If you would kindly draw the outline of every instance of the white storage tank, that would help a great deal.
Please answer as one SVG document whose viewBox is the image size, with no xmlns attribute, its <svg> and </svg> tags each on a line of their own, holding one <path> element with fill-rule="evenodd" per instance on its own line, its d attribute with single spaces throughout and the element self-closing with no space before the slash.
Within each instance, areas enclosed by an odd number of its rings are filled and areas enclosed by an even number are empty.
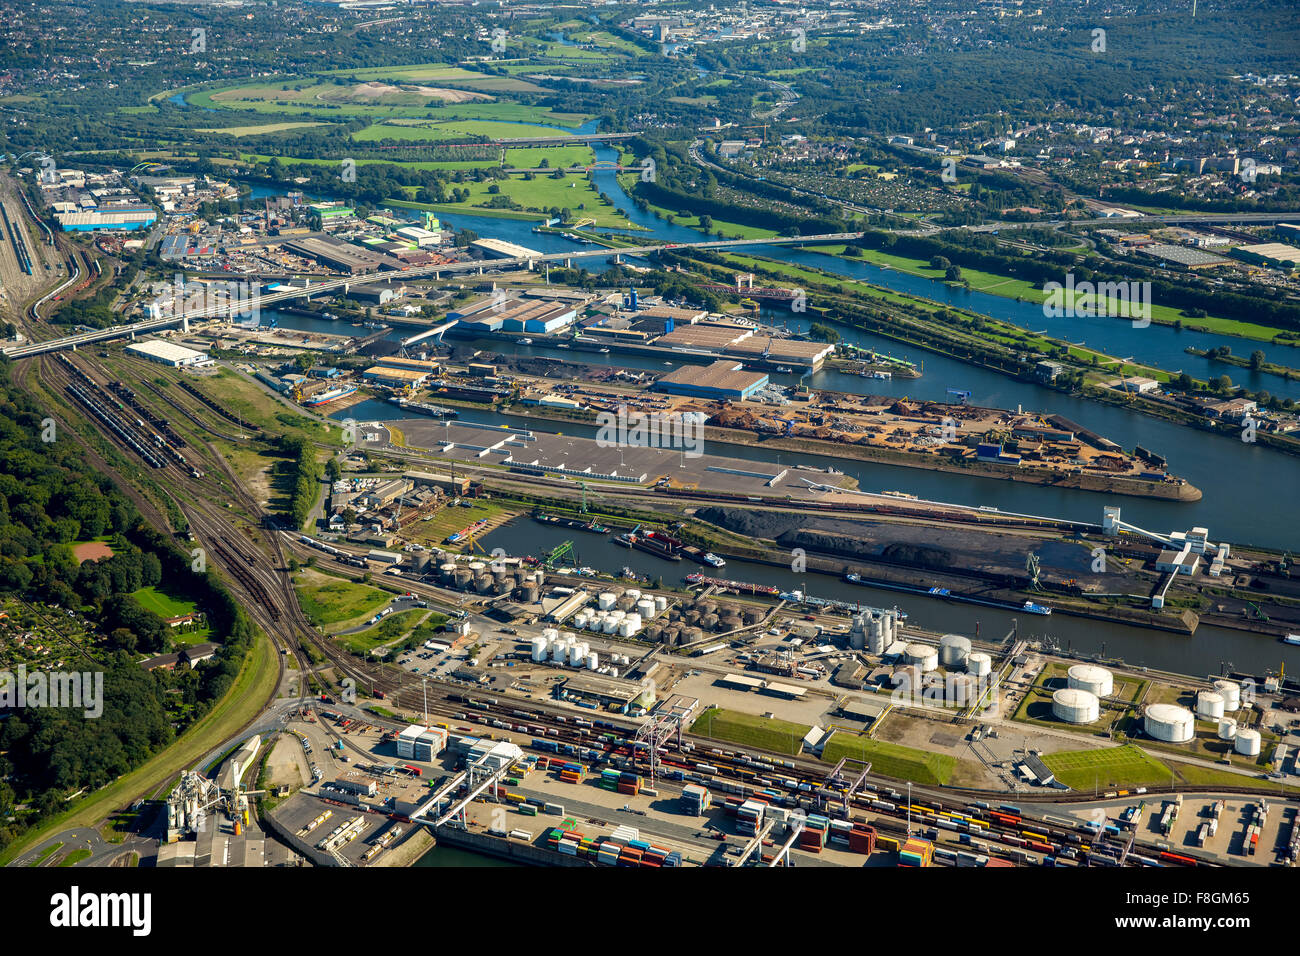
<svg viewBox="0 0 1300 956">
<path fill-rule="evenodd" d="M 592 617 L 585 612 L 579 612 L 573 619 L 573 626 L 580 629 L 585 629 Z"/>
<path fill-rule="evenodd" d="M 1177 705 L 1164 703 L 1149 705 L 1144 718 L 1144 728 L 1147 734 L 1155 739 L 1166 742 L 1179 743 L 1190 741 L 1194 735 L 1194 717 L 1190 710 Z"/>
<path fill-rule="evenodd" d="M 1240 685 L 1233 681 L 1221 679 L 1214 682 L 1214 691 L 1220 694 L 1224 700 L 1224 712 L 1234 712 L 1240 709 L 1241 694 Z"/>
<path fill-rule="evenodd" d="M 571 666 L 578 667 L 583 667 L 586 663 L 586 658 L 581 645 L 574 645 L 569 648 L 569 662 Z"/>
<path fill-rule="evenodd" d="M 486 573 L 487 565 L 485 562 L 477 561 L 469 563 L 468 567 L 475 577 L 479 576 L 481 574 Z"/>
<path fill-rule="evenodd" d="M 1237 724 L 1236 719 L 1225 717 L 1219 720 L 1218 725 L 1218 737 L 1222 740 L 1231 740 L 1235 738 L 1237 731 Z"/>
<path fill-rule="evenodd" d="M 598 655 L 595 653 L 590 653 L 587 657 L 587 668 L 592 671 L 598 670 L 599 664 Z"/>
<path fill-rule="evenodd" d="M 614 678 L 618 678 L 620 673 L 620 668 L 614 667 L 610 669 L 610 676 Z"/>
<path fill-rule="evenodd" d="M 1196 711 L 1199 716 L 1206 719 L 1217 720 L 1224 716 L 1225 702 L 1222 695 L 1213 691 L 1203 690 L 1198 692 L 1196 700 Z"/>
<path fill-rule="evenodd" d="M 546 660 L 547 646 L 548 643 L 545 637 L 538 637 L 531 640 L 531 659 L 535 662 L 542 662 Z"/>
<path fill-rule="evenodd" d="M 612 592 L 601 592 L 598 596 L 598 607 L 602 610 L 607 611 L 613 609 L 616 605 L 616 595 Z"/>
<path fill-rule="evenodd" d="M 638 589 L 627 589 L 624 593 L 625 596 L 631 599 L 635 602 L 640 600 L 642 596 L 642 592 Z"/>
<path fill-rule="evenodd" d="M 667 598 L 661 595 L 656 595 L 654 598 L 656 614 L 664 612 L 667 608 L 668 603 Z"/>
<path fill-rule="evenodd" d="M 620 624 L 619 620 L 611 616 L 603 620 L 601 631 L 606 634 L 613 634 L 617 632 Z"/>
<path fill-rule="evenodd" d="M 559 639 L 560 633 L 558 629 L 551 627 L 543 628 L 542 637 L 549 641 L 553 641 Z"/>
<path fill-rule="evenodd" d="M 938 665 L 938 649 L 925 643 L 914 642 L 907 644 L 904 650 L 904 663 L 917 666 L 924 672 L 935 670 Z"/>
<path fill-rule="evenodd" d="M 619 636 L 629 638 L 635 635 L 640 629 L 640 622 L 632 618 L 627 618 L 619 623 L 618 632 Z"/>
<path fill-rule="evenodd" d="M 948 634 L 942 637 L 940 643 L 940 662 L 946 667 L 960 667 L 964 665 L 971 651 L 971 641 L 962 635 Z"/>
<path fill-rule="evenodd" d="M 1067 673 L 1067 684 L 1069 688 L 1085 690 L 1099 698 L 1103 698 L 1113 695 L 1113 674 L 1105 668 L 1089 664 L 1078 664 L 1070 667 Z"/>
<path fill-rule="evenodd" d="M 1100 717 L 1099 698 L 1093 693 L 1084 689 L 1067 687 L 1057 690 L 1053 695 L 1052 704 L 1053 714 L 1062 721 L 1077 724 L 1085 724 L 1094 722 Z"/>
<path fill-rule="evenodd" d="M 1261 736 L 1258 731 L 1248 728 L 1238 730 L 1235 740 L 1235 749 L 1237 753 L 1247 756 L 1259 756 L 1261 749 Z"/>
<path fill-rule="evenodd" d="M 644 621 L 655 617 L 656 613 L 655 603 L 652 599 L 646 598 L 642 598 L 636 602 L 636 611 Z"/>
<path fill-rule="evenodd" d="M 553 661 L 563 663 L 566 657 L 568 648 L 563 642 L 557 640 L 551 646 L 551 656 Z"/>
<path fill-rule="evenodd" d="M 948 703 L 961 707 L 969 706 L 975 702 L 978 683 L 976 679 L 966 674 L 947 674 L 945 684 L 945 695 Z"/>
<path fill-rule="evenodd" d="M 989 654 L 981 652 L 973 652 L 967 656 L 966 668 L 968 673 L 977 677 L 988 676 L 991 672 L 992 660 Z"/>
</svg>

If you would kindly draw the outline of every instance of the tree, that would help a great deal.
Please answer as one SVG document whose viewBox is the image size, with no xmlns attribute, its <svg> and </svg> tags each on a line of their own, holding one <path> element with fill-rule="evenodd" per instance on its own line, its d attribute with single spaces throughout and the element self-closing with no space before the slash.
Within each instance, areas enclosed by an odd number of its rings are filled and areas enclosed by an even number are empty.
<svg viewBox="0 0 1300 956">
<path fill-rule="evenodd" d="M 1261 350 L 1255 350 L 1251 355 L 1249 361 L 1249 366 L 1252 371 L 1257 371 L 1261 369 L 1265 361 L 1265 353 Z"/>
<path fill-rule="evenodd" d="M 930 268 L 937 270 L 947 270 L 952 264 L 950 260 L 944 256 L 936 255 L 929 262 Z"/>
<path fill-rule="evenodd" d="M 962 276 L 960 268 L 955 265 L 951 265 L 946 268 L 945 275 L 945 280 L 951 282 L 956 282 L 961 280 Z"/>
</svg>

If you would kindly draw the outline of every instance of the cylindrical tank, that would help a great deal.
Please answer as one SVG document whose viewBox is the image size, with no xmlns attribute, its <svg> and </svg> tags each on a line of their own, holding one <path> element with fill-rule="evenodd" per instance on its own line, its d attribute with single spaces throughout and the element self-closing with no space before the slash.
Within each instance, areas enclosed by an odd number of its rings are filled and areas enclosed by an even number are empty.
<svg viewBox="0 0 1300 956">
<path fill-rule="evenodd" d="M 1098 697 L 1093 693 L 1084 689 L 1067 687 L 1056 691 L 1053 695 L 1052 705 L 1053 713 L 1060 720 L 1076 724 L 1084 724 L 1096 721 L 1100 713 Z"/>
<path fill-rule="evenodd" d="M 599 666 L 599 661 L 598 654 L 594 653 L 589 653 L 587 657 L 587 668 L 593 671 L 597 670 Z"/>
<path fill-rule="evenodd" d="M 668 603 L 667 598 L 661 595 L 656 595 L 654 598 L 656 613 L 661 613 L 667 609 Z"/>
<path fill-rule="evenodd" d="M 557 641 L 551 645 L 551 656 L 552 660 L 559 663 L 563 663 L 566 657 L 568 648 L 563 642 Z"/>
<path fill-rule="evenodd" d="M 642 593 L 639 589 L 631 588 L 624 591 L 624 596 L 630 598 L 634 603 L 642 598 Z"/>
<path fill-rule="evenodd" d="M 962 635 L 952 634 L 942 636 L 940 643 L 940 662 L 946 667 L 952 667 L 963 666 L 967 657 L 971 651 L 971 641 Z"/>
<path fill-rule="evenodd" d="M 1261 736 L 1258 731 L 1248 728 L 1237 730 L 1234 747 L 1237 753 L 1247 756 L 1259 756 L 1261 749 Z"/>
<path fill-rule="evenodd" d="M 487 563 L 480 561 L 472 561 L 468 566 L 469 570 L 475 575 L 485 573 L 487 569 Z"/>
<path fill-rule="evenodd" d="M 620 623 L 619 619 L 609 616 L 602 623 L 601 632 L 607 634 L 611 634 L 616 633 Z"/>
<path fill-rule="evenodd" d="M 716 628 L 719 623 L 719 617 L 715 614 L 708 614 L 699 618 L 697 623 L 700 627 L 710 631 Z"/>
<path fill-rule="evenodd" d="M 1197 693 L 1196 704 L 1196 712 L 1198 716 L 1207 719 L 1218 720 L 1224 716 L 1225 702 L 1222 695 L 1213 691 L 1203 690 Z"/>
<path fill-rule="evenodd" d="M 578 667 L 586 666 L 586 657 L 583 651 L 583 645 L 576 644 L 569 647 L 569 662 L 571 666 Z"/>
<path fill-rule="evenodd" d="M 978 682 L 968 674 L 948 674 L 946 680 L 946 698 L 949 703 L 961 707 L 968 706 L 974 702 Z"/>
<path fill-rule="evenodd" d="M 535 662 L 540 662 L 545 661 L 548 641 L 543 637 L 538 637 L 531 640 L 531 659 Z"/>
<path fill-rule="evenodd" d="M 586 628 L 587 624 L 590 619 L 590 615 L 585 612 L 577 613 L 572 620 L 573 626 L 576 628 L 582 629 Z"/>
<path fill-rule="evenodd" d="M 440 565 L 439 569 L 441 578 L 445 581 L 449 581 L 453 579 L 457 566 L 454 562 L 447 562 Z"/>
<path fill-rule="evenodd" d="M 988 676 L 991 672 L 992 660 L 989 654 L 981 652 L 974 652 L 968 655 L 966 666 L 967 672 L 972 675 L 978 677 Z"/>
<path fill-rule="evenodd" d="M 493 590 L 494 582 L 492 575 L 487 573 L 480 573 L 475 578 L 475 589 L 477 593 L 484 594 L 490 593 Z"/>
<path fill-rule="evenodd" d="M 1218 737 L 1222 740 L 1230 740 L 1234 739 L 1237 733 L 1237 722 L 1234 718 L 1222 717 L 1218 723 Z"/>
<path fill-rule="evenodd" d="M 636 611 L 644 621 L 654 617 L 656 613 L 654 600 L 647 598 L 642 598 L 636 602 Z"/>
<path fill-rule="evenodd" d="M 1085 690 L 1100 698 L 1111 696 L 1113 692 L 1113 674 L 1105 668 L 1089 664 L 1078 664 L 1070 667 L 1067 673 L 1067 683 L 1069 688 Z"/>
<path fill-rule="evenodd" d="M 1240 685 L 1233 681 L 1221 679 L 1214 682 L 1214 690 L 1224 698 L 1224 712 L 1234 712 L 1240 709 L 1241 695 Z"/>
<path fill-rule="evenodd" d="M 473 579 L 473 574 L 467 569 L 458 567 L 453 576 L 453 582 L 456 589 L 460 590 L 464 590 L 468 589 Z"/>
<path fill-rule="evenodd" d="M 1147 708 L 1144 720 L 1144 728 L 1147 734 L 1155 739 L 1166 742 L 1179 743 L 1190 741 L 1194 735 L 1194 717 L 1192 712 L 1183 707 L 1172 704 L 1153 704 Z"/>
<path fill-rule="evenodd" d="M 921 643 L 908 643 L 904 651 L 904 663 L 918 666 L 923 673 L 936 669 L 938 665 L 938 650 L 933 646 Z"/>
<path fill-rule="evenodd" d="M 865 650 L 874 655 L 882 655 L 887 645 L 885 635 L 885 618 L 872 617 L 867 623 Z"/>
<path fill-rule="evenodd" d="M 601 592 L 598 596 L 598 605 L 601 610 L 612 610 L 616 605 L 617 600 L 615 593 L 606 591 L 608 592 Z"/>
<path fill-rule="evenodd" d="M 527 584 L 517 588 L 517 595 L 519 600 L 525 604 L 531 604 L 537 602 L 539 594 L 538 588 L 532 584 Z"/>
<path fill-rule="evenodd" d="M 617 599 L 616 605 L 620 610 L 627 611 L 633 609 L 636 603 L 636 600 L 626 593 L 625 593 Z"/>
<path fill-rule="evenodd" d="M 629 638 L 635 635 L 640 629 L 640 622 L 632 618 L 628 618 L 619 623 L 618 634 L 623 637 Z"/>
</svg>

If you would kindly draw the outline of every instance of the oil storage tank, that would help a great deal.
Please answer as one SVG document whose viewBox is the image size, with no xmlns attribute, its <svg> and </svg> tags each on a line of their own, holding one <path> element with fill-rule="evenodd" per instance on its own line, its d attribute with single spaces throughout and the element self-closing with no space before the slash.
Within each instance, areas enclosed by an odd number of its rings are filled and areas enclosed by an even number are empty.
<svg viewBox="0 0 1300 956">
<path fill-rule="evenodd" d="M 1109 697 L 1113 692 L 1113 674 L 1105 668 L 1089 664 L 1078 664 L 1070 667 L 1067 673 L 1067 682 L 1068 688 L 1085 690 L 1099 698 Z"/>
<path fill-rule="evenodd" d="M 938 665 L 938 650 L 934 646 L 917 642 L 906 644 L 904 651 L 904 662 L 917 667 L 924 673 L 936 669 Z"/>
<path fill-rule="evenodd" d="M 1247 756 L 1259 756 L 1261 749 L 1261 736 L 1258 731 L 1248 728 L 1238 730 L 1235 739 L 1235 749 L 1237 753 Z"/>
<path fill-rule="evenodd" d="M 1227 717 L 1219 719 L 1217 734 L 1219 739 L 1224 740 L 1231 740 L 1235 738 L 1237 731 L 1237 723 L 1235 719 Z"/>
<path fill-rule="evenodd" d="M 1149 705 L 1144 716 L 1144 728 L 1147 734 L 1157 740 L 1174 743 L 1182 743 L 1191 740 L 1194 735 L 1194 717 L 1190 710 L 1177 705 L 1164 703 Z"/>
<path fill-rule="evenodd" d="M 940 643 L 940 662 L 946 667 L 964 667 L 967 658 L 971 651 L 971 641 L 962 635 L 954 634 L 947 634 L 942 637 Z"/>
<path fill-rule="evenodd" d="M 1196 711 L 1198 716 L 1205 719 L 1218 720 L 1224 716 L 1225 706 L 1225 701 L 1222 695 L 1214 691 L 1203 690 L 1198 692 L 1196 699 Z"/>
<path fill-rule="evenodd" d="M 1052 702 L 1053 714 L 1060 720 L 1075 724 L 1085 724 L 1094 722 L 1100 717 L 1099 698 L 1092 692 L 1079 688 L 1068 687 L 1057 690 L 1053 695 Z"/>
<path fill-rule="evenodd" d="M 968 656 L 966 667 L 968 673 L 979 678 L 991 674 L 992 660 L 990 654 L 980 652 L 973 652 Z"/>
<path fill-rule="evenodd" d="M 1241 690 L 1240 685 L 1233 681 L 1221 679 L 1214 682 L 1213 689 L 1224 698 L 1224 712 L 1234 712 L 1240 709 L 1241 697 Z"/>
</svg>

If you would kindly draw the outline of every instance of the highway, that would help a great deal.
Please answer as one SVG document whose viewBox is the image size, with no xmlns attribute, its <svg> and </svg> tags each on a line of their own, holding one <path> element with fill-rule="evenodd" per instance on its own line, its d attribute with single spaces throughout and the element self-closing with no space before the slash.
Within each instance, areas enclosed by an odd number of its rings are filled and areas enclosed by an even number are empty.
<svg viewBox="0 0 1300 956">
<path fill-rule="evenodd" d="M 715 240 L 689 243 L 670 243 L 614 249 L 604 248 L 489 260 L 476 260 L 418 267 L 382 276 L 388 278 L 398 277 L 405 281 L 424 278 L 438 279 L 443 274 L 491 270 L 532 269 L 537 262 L 565 262 L 576 259 L 650 255 L 657 251 L 683 248 L 704 249 L 721 249 L 741 247 L 851 241 L 862 236 L 858 232 L 754 239 Z M 10 347 L 3 352 L 9 359 L 20 359 L 123 337 L 132 337 L 179 323 L 188 331 L 188 321 L 220 317 L 230 311 L 232 303 L 228 301 L 207 307 L 110 328 Z M 302 297 L 307 290 L 296 288 L 279 292 L 261 293 L 254 298 L 240 301 L 238 307 L 245 310 L 259 308 Z M 310 288 L 313 295 L 369 282 L 381 276 L 368 275 L 342 277 L 313 284 Z"/>
</svg>

